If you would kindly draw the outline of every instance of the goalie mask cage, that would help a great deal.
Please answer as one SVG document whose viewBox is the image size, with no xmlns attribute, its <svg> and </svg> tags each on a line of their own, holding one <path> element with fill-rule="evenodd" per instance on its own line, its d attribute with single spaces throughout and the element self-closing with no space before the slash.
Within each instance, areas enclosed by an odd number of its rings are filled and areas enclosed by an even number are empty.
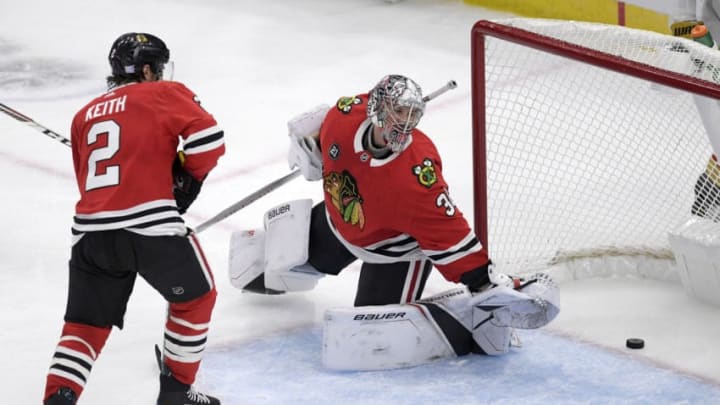
<svg viewBox="0 0 720 405">
<path fill-rule="evenodd" d="M 713 152 L 694 101 L 700 96 L 714 104 L 720 95 L 720 52 L 689 40 L 651 32 L 603 24 L 537 19 L 516 18 L 504 20 L 477 22 L 472 31 L 472 78 L 475 229 L 493 261 L 504 271 L 523 273 L 578 258 L 608 255 L 672 259 L 667 233 L 690 218 L 696 182 Z"/>
</svg>

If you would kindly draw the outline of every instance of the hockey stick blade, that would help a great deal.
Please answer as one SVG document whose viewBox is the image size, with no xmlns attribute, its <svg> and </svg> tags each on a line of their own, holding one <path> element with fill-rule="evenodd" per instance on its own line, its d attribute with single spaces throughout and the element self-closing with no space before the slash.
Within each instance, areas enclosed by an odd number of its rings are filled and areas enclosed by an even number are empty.
<svg viewBox="0 0 720 405">
<path fill-rule="evenodd" d="M 67 146 L 71 146 L 71 141 L 68 139 L 44 126 L 38 123 L 31 118 L 17 111 L 2 103 L 0 103 L 0 110 L 11 117 L 32 127 L 38 130 L 48 136 Z"/>
<path fill-rule="evenodd" d="M 237 202 L 222 211 L 213 217 L 197 226 L 194 231 L 195 233 L 199 233 L 218 222 L 230 216 L 236 212 L 242 209 L 264 196 L 297 177 L 301 174 L 300 170 L 295 170 L 269 183 Z"/>
</svg>

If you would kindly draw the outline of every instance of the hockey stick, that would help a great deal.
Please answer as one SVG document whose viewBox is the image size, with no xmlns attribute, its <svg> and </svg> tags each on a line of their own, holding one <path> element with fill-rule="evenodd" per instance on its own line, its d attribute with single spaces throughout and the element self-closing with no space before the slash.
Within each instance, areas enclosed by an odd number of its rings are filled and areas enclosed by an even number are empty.
<svg viewBox="0 0 720 405">
<path fill-rule="evenodd" d="M 432 100 L 442 94 L 448 91 L 457 87 L 457 83 L 453 80 L 450 80 L 442 87 L 438 89 L 423 97 L 423 101 L 426 102 Z"/>
<path fill-rule="evenodd" d="M 218 222 L 226 218 L 264 196 L 297 177 L 301 174 L 300 170 L 295 170 L 269 183 L 225 209 L 208 220 L 202 223 L 195 228 L 195 233 L 199 233 Z"/>
<path fill-rule="evenodd" d="M 2 103 L 0 103 L 0 110 L 6 114 L 17 120 L 26 124 L 38 130 L 48 136 L 67 146 L 71 146 L 71 141 L 59 134 L 40 124 L 23 114 L 13 109 Z"/>
<path fill-rule="evenodd" d="M 195 233 L 199 233 L 218 222 L 226 218 L 264 196 L 299 176 L 300 172 L 298 169 L 281 177 L 266 185 L 232 205 L 225 209 L 208 220 L 202 223 L 195 228 Z M 456 88 L 457 84 L 454 80 L 450 80 L 442 87 L 423 97 L 423 101 L 427 102 L 452 89 Z"/>
</svg>

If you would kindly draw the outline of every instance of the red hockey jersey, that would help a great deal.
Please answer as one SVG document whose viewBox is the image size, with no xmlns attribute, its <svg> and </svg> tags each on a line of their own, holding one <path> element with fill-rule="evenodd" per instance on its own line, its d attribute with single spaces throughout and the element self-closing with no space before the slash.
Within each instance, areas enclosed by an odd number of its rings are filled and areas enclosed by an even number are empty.
<svg viewBox="0 0 720 405">
<path fill-rule="evenodd" d="M 181 83 L 168 81 L 155 81 L 130 84 L 118 87 L 95 99 L 78 111 L 72 122 L 71 139 L 74 166 L 80 198 L 76 205 L 73 232 L 77 234 L 85 232 L 125 228 L 142 234 L 155 235 L 186 234 L 186 229 L 177 209 L 173 194 L 172 165 L 182 138 L 186 170 L 197 179 L 203 179 L 216 164 L 225 149 L 223 133 L 212 116 L 201 107 L 195 95 Z"/>
<path fill-rule="evenodd" d="M 366 115 L 367 94 L 341 98 L 327 115 L 320 130 L 320 140 L 323 157 L 323 187 L 328 218 L 336 234 L 355 255 L 362 260 L 373 262 L 391 262 L 423 258 L 429 258 L 447 280 L 458 282 L 461 274 L 488 263 L 488 256 L 464 217 L 449 196 L 448 187 L 442 175 L 441 159 L 432 141 L 417 128 L 413 130 L 409 142 L 401 153 L 394 153 L 383 159 L 376 159 L 364 148 L 363 139 L 367 130 L 372 124 Z"/>
</svg>

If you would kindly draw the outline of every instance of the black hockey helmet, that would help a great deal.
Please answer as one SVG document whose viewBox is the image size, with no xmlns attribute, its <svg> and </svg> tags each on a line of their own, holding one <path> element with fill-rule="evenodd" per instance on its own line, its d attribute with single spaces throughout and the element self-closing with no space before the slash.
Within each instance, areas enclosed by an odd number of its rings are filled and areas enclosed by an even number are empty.
<svg viewBox="0 0 720 405">
<path fill-rule="evenodd" d="M 109 52 L 108 59 L 111 66 L 113 76 L 122 78 L 133 77 L 142 72 L 142 68 L 145 64 L 149 65 L 154 73 L 161 76 L 165 65 L 169 60 L 170 52 L 164 42 L 159 38 L 150 34 L 133 32 L 124 34 L 117 38 L 114 42 Z"/>
</svg>

